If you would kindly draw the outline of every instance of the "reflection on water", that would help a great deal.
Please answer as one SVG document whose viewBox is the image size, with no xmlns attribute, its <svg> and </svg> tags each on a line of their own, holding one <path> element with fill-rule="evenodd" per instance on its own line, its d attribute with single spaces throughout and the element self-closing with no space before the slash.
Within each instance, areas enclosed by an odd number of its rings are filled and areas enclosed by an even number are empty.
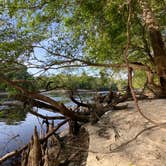
<svg viewBox="0 0 166 166">
<path fill-rule="evenodd" d="M 16 124 L 9 125 L 5 123 L 7 122 L 0 122 L 0 156 L 17 148 L 22 146 L 29 141 L 32 135 L 34 128 L 34 126 L 37 126 L 38 130 L 41 129 L 41 125 L 42 126 L 42 130 L 45 130 L 45 126 L 42 125 L 42 120 L 42 119 L 36 117 L 29 113 L 28 114 L 27 112 L 26 117 L 23 121 L 17 122 L 17 126 Z M 40 109 L 38 109 L 38 112 L 44 115 L 55 116 L 55 113 L 50 112 Z M 55 122 L 58 123 L 58 121 Z"/>
<path fill-rule="evenodd" d="M 8 125 L 15 125 L 20 123 L 18 122 L 24 121 L 26 117 L 27 111 L 24 111 L 26 110 L 20 107 L 15 107 L 17 108 L 4 109 L 3 111 L 3 108 L 0 112 L 0 121 L 3 122 L 4 122 Z"/>
<path fill-rule="evenodd" d="M 0 113 L 0 156 L 4 155 L 4 154 L 13 150 L 17 149 L 27 143 L 28 143 L 33 133 L 34 127 L 35 126 L 37 126 L 38 131 L 43 130 L 45 130 L 45 126 L 42 125 L 42 119 L 38 118 L 35 116 L 31 114 L 26 112 L 25 110 L 21 108 L 16 108 L 18 109 L 8 109 L 5 111 L 1 110 Z M 48 96 L 50 96 L 56 100 L 57 101 L 62 101 L 68 106 L 74 106 L 74 105 L 69 99 L 67 95 L 63 94 L 59 94 L 58 96 L 53 94 L 52 94 Z M 54 116 L 59 114 L 40 109 L 34 108 L 34 110 L 38 111 L 38 113 L 49 116 Z M 88 103 L 89 97 L 92 98 L 94 94 L 95 93 L 91 93 L 87 94 L 87 92 L 81 94 L 81 100 L 83 100 Z M 55 124 L 61 121 L 56 119 Z M 76 98 L 79 99 L 79 97 Z"/>
<path fill-rule="evenodd" d="M 15 108 L 11 107 L 13 108 L 3 110 L 3 108 L 0 112 L 0 156 L 4 155 L 6 153 L 19 148 L 20 146 L 21 148 L 24 144 L 28 143 L 33 133 L 34 127 L 37 126 L 38 131 L 45 130 L 45 124 L 42 124 L 43 120 L 31 114 L 26 112 L 25 109 L 24 109 L 20 107 Z M 59 114 L 55 113 L 41 109 L 37 108 L 32 108 L 36 111 L 38 111 L 38 113 L 49 116 L 54 116 Z M 65 99 L 67 105 L 71 105 L 72 104 L 67 101 L 64 96 L 63 99 Z M 60 97 L 53 97 L 57 100 L 59 100 L 62 98 Z M 60 121 L 60 120 L 56 120 L 55 123 L 61 122 Z"/>
</svg>

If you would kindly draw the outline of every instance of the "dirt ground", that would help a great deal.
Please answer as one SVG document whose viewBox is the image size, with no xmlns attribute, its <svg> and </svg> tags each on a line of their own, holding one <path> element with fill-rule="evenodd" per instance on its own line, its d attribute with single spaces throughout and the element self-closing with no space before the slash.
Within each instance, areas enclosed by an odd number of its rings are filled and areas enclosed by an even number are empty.
<svg viewBox="0 0 166 166">
<path fill-rule="evenodd" d="M 81 127 L 80 132 L 77 136 L 67 135 L 67 137 L 62 141 L 64 142 L 63 145 L 62 149 L 63 149 L 60 155 L 59 159 L 61 162 L 59 166 L 86 166 L 86 162 L 88 154 L 89 141 L 89 137 L 88 132 L 84 129 L 86 128 L 82 128 Z"/>
<path fill-rule="evenodd" d="M 166 166 L 166 124 L 165 128 L 155 127 L 156 128 L 146 129 L 149 127 L 154 125 L 150 123 L 139 114 L 136 110 L 133 102 L 128 102 L 128 109 L 112 112 L 111 111 L 106 113 L 97 124 L 93 125 L 87 124 L 85 126 L 89 134 L 89 147 L 87 161 L 86 166 Z M 143 100 L 138 102 L 143 112 L 150 118 L 158 122 L 166 122 L 166 99 L 158 99 L 154 100 Z M 144 128 L 146 131 L 141 132 Z M 140 133 L 137 137 L 135 136 Z"/>
</svg>

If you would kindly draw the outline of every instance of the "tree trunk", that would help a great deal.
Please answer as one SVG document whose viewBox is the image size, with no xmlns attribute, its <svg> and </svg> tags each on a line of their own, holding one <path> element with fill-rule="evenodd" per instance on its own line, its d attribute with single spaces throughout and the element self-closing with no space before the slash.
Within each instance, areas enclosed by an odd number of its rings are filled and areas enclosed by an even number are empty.
<svg viewBox="0 0 166 166">
<path fill-rule="evenodd" d="M 126 93 L 128 97 L 131 97 L 132 96 L 130 86 L 130 77 L 128 75 L 128 79 Z M 132 78 L 133 68 L 129 67 L 129 73 L 131 76 Z"/>
<path fill-rule="evenodd" d="M 143 11 L 143 20 L 144 22 L 147 27 L 149 33 L 151 44 L 153 50 L 154 56 L 155 69 L 159 78 L 161 89 L 161 96 L 166 96 L 166 54 L 165 50 L 166 51 L 159 27 L 157 23 L 153 13 L 147 2 L 142 0 L 139 0 L 139 3 Z"/>
<path fill-rule="evenodd" d="M 162 92 L 160 86 L 156 85 L 154 82 L 154 73 L 151 71 L 146 71 L 147 79 L 145 86 L 145 88 L 146 88 L 152 92 L 155 96 L 160 97 L 160 96 Z"/>
</svg>

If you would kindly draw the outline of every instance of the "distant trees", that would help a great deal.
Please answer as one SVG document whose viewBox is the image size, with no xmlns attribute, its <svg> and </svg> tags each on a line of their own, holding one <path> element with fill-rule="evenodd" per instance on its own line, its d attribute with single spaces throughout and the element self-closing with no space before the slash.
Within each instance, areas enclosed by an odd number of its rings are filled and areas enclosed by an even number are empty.
<svg viewBox="0 0 166 166">
<path fill-rule="evenodd" d="M 17 72 L 14 70 L 13 72 L 12 70 L 7 72 L 6 75 L 7 78 L 13 81 L 18 83 L 25 88 L 32 90 L 36 89 L 38 87 L 35 87 L 34 83 L 33 85 L 34 77 L 28 73 L 27 68 L 26 66 L 22 65 L 17 65 Z M 15 90 L 12 87 L 8 86 L 2 82 L 0 84 L 0 90 L 3 91 L 9 91 L 11 92 Z"/>
<path fill-rule="evenodd" d="M 91 76 L 87 75 L 84 71 L 81 75 L 61 74 L 54 75 L 50 76 L 41 76 L 36 78 L 36 82 L 37 82 L 40 89 L 80 89 L 97 90 L 108 90 L 111 86 L 112 82 L 111 78 L 107 77 L 106 76 L 104 80 L 103 77 L 99 77 Z"/>
<path fill-rule="evenodd" d="M 44 95 L 33 89 L 34 85 L 42 89 L 63 88 L 76 89 L 80 88 L 89 89 L 111 88 L 117 90 L 116 84 L 122 86 L 128 83 L 125 78 L 112 81 L 110 77 L 111 72 L 105 72 L 105 69 L 101 71 L 98 77 L 89 76 L 85 73 L 76 76 L 69 74 L 67 69 L 90 66 L 100 68 L 109 68 L 109 71 L 114 71 L 119 74 L 128 67 L 132 73 L 134 78 L 133 82 L 138 87 L 145 85 L 159 97 L 166 97 L 166 50 L 164 41 L 165 33 L 165 1 L 161 0 L 160 1 L 154 0 L 149 1 L 135 0 L 128 1 L 120 0 L 113 1 L 105 0 L 58 0 L 54 1 L 40 0 L 10 0 L 1 2 L 0 7 L 0 40 L 0 81 L 6 84 L 19 92 L 18 98 L 27 105 L 48 108 L 54 112 L 62 114 L 66 119 L 65 124 L 69 119 L 76 124 L 79 122 L 96 122 L 102 114 L 111 109 L 118 109 L 117 104 L 127 99 L 129 93 L 118 96 L 111 91 L 108 96 L 97 96 L 96 100 L 91 103 L 84 103 L 74 98 L 75 96 L 71 94 L 71 100 L 77 105 L 76 109 L 65 105 L 60 101 L 56 101 L 51 97 Z M 63 68 L 67 74 L 59 74 L 55 76 L 48 77 L 44 76 L 36 78 L 36 83 L 30 83 L 32 78 L 27 72 L 27 68 L 36 68 L 45 72 L 51 70 L 56 71 Z M 126 29 L 129 12 L 128 7 L 129 1 L 131 5 L 130 40 L 128 47 L 128 59 L 129 65 L 127 65 L 124 56 L 124 50 L 126 47 Z M 17 153 L 16 151 L 8 156 L 10 157 Z M 1 159 L 0 163 L 8 158 L 8 157 Z M 143 72 L 138 72 L 135 70 L 142 70 Z M 40 52 L 35 50 L 40 48 Z M 48 116 L 43 118 L 48 120 Z M 41 49 L 44 55 L 41 55 Z"/>
<path fill-rule="evenodd" d="M 113 1 L 99 0 L 101 1 L 93 0 L 79 1 L 75 0 L 46 1 L 41 0 L 37 1 L 10 1 L 10 0 L 3 4 L 8 11 L 2 13 L 7 15 L 9 20 L 14 19 L 16 23 L 12 25 L 17 31 L 14 42 L 2 42 L 3 51 L 7 49 L 8 53 L 13 55 L 13 51 L 17 57 L 21 55 L 29 57 L 33 57 L 34 63 L 29 62 L 30 67 L 36 67 L 44 70 L 64 68 L 69 67 L 90 66 L 105 67 L 110 68 L 113 70 L 119 68 L 119 71 L 126 68 L 123 55 L 126 42 L 126 22 L 128 14 L 128 8 L 127 3 L 121 0 Z M 165 33 L 164 26 L 166 21 L 164 16 L 165 10 L 165 2 L 161 0 L 159 2 L 154 0 L 150 1 L 132 0 L 131 5 L 132 10 L 131 17 L 131 26 L 130 33 L 131 41 L 128 58 L 130 67 L 136 70 L 141 70 L 146 71 L 147 82 L 145 82 L 149 89 L 159 89 L 158 95 L 164 95 L 165 91 L 165 68 L 166 64 L 165 59 L 165 49 L 163 37 Z M 31 56 L 35 48 L 39 48 L 44 50 L 49 58 L 39 59 L 35 55 Z M 12 52 L 5 47 L 5 45 L 12 46 Z M 158 79 L 157 84 L 153 79 L 157 76 Z M 24 47 L 20 47 L 22 46 L 20 41 L 24 41 Z M 6 33 L 11 37 L 12 37 L 11 33 Z M 25 15 L 25 9 L 27 14 Z"/>
</svg>

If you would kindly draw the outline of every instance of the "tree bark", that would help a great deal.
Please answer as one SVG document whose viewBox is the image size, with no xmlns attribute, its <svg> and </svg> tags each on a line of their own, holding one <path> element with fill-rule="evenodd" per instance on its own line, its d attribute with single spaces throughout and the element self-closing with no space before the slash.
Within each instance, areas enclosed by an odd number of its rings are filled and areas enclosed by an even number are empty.
<svg viewBox="0 0 166 166">
<path fill-rule="evenodd" d="M 154 73 L 151 71 L 146 71 L 147 80 L 145 84 L 145 87 L 143 88 L 146 88 L 152 92 L 155 96 L 160 97 L 161 93 L 162 93 L 161 88 L 161 87 L 156 84 L 155 85 L 154 78 Z"/>
<path fill-rule="evenodd" d="M 143 20 L 146 26 L 149 33 L 151 44 L 151 48 L 152 46 L 154 57 L 155 69 L 159 78 L 161 89 L 161 96 L 162 96 L 166 97 L 166 54 L 165 50 L 166 51 L 160 30 L 155 17 L 151 9 L 146 1 L 140 0 L 138 1 L 143 11 Z"/>
</svg>

